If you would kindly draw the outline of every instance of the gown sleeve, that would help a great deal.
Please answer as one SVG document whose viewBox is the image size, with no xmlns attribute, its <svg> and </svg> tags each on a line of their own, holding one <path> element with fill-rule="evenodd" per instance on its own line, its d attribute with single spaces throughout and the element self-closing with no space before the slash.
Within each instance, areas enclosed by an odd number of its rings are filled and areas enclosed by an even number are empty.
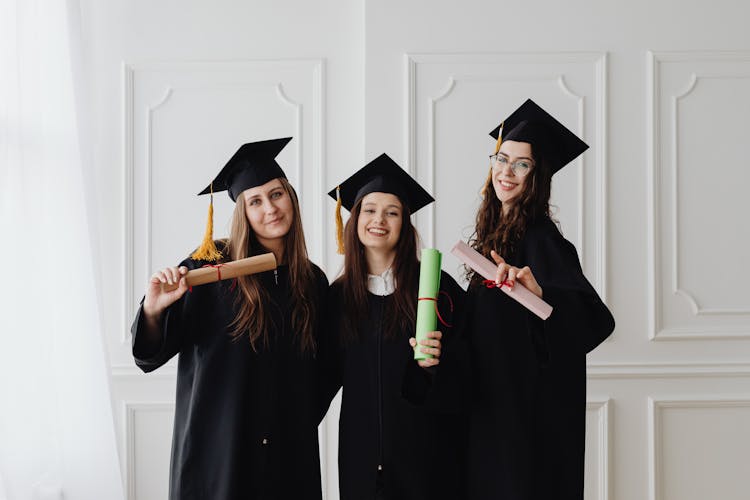
<svg viewBox="0 0 750 500">
<path fill-rule="evenodd" d="M 527 240 L 527 263 L 543 290 L 543 299 L 553 307 L 552 315 L 544 322 L 529 312 L 527 322 L 532 333 L 532 338 L 538 339 L 537 351 L 544 351 L 551 357 L 567 352 L 582 354 L 590 352 L 611 334 L 615 325 L 613 316 L 584 275 L 574 246 L 563 237 L 550 220 L 541 229 L 537 228 L 529 232 Z"/>
<path fill-rule="evenodd" d="M 192 329 L 196 323 L 195 319 L 190 317 L 194 308 L 192 303 L 194 300 L 192 292 L 188 291 L 177 301 L 168 307 L 163 314 L 161 326 L 162 337 L 159 343 L 150 342 L 145 338 L 144 325 L 143 299 L 131 327 L 132 341 L 132 352 L 137 366 L 147 373 L 153 371 L 167 362 L 180 351 L 186 338 L 192 336 Z M 187 259 L 179 264 L 193 270 L 197 264 L 191 259 Z"/>
</svg>

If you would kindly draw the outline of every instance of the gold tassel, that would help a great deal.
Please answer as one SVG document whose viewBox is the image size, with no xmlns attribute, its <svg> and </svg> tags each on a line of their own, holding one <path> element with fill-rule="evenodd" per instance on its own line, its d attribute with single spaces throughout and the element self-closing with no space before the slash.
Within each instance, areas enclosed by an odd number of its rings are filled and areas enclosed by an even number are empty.
<svg viewBox="0 0 750 500">
<path fill-rule="evenodd" d="M 343 228 L 343 222 L 341 213 L 342 201 L 340 193 L 340 186 L 337 186 L 337 197 L 335 217 L 336 227 L 337 251 L 338 254 L 343 255 L 344 253 Z"/>
<path fill-rule="evenodd" d="M 208 213 L 208 217 L 205 234 L 201 245 L 191 256 L 194 260 L 212 261 L 216 261 L 222 258 L 222 254 L 218 250 L 213 239 L 213 197 L 212 184 L 211 186 L 210 201 Z"/>
<path fill-rule="evenodd" d="M 502 143 L 502 137 L 504 123 L 500 125 L 500 129 L 498 133 L 498 138 L 497 140 L 494 154 L 498 153 Z"/>
</svg>

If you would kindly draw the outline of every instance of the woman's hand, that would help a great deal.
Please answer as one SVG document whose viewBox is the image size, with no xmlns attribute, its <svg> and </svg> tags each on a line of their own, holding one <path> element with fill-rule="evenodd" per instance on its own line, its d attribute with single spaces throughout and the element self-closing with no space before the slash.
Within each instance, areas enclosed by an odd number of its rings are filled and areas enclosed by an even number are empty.
<svg viewBox="0 0 750 500">
<path fill-rule="evenodd" d="M 426 368 L 438 365 L 441 352 L 441 343 L 442 333 L 439 331 L 426 332 L 427 338 L 420 341 L 420 351 L 423 353 L 432 355 L 432 358 L 418 360 L 418 365 L 421 367 Z M 412 337 L 408 340 L 412 348 L 416 349 L 417 343 L 416 338 Z"/>
<path fill-rule="evenodd" d="M 502 257 L 492 249 L 491 255 L 495 262 L 498 266 L 496 274 L 496 285 L 500 286 L 503 282 L 507 282 L 508 286 L 514 287 L 516 280 L 541 299 L 543 295 L 543 291 L 534 276 L 530 268 L 526 266 L 520 269 L 506 263 Z"/>
<path fill-rule="evenodd" d="M 187 267 L 182 266 L 180 267 L 171 267 L 165 268 L 154 273 L 151 277 L 147 285 L 143 307 L 144 314 L 147 319 L 153 321 L 159 318 L 165 309 L 182 297 L 188 288 L 186 281 L 184 277 L 188 271 Z M 178 288 L 171 291 L 164 291 L 161 284 L 173 284 L 178 282 Z"/>
</svg>

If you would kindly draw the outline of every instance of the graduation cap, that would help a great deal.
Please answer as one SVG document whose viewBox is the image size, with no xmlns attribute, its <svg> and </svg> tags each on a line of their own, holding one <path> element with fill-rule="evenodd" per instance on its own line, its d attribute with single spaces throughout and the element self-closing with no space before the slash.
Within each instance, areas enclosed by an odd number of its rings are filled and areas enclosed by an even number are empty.
<svg viewBox="0 0 750 500">
<path fill-rule="evenodd" d="M 393 194 L 399 198 L 412 214 L 435 200 L 432 196 L 391 158 L 387 154 L 383 153 L 353 174 L 328 193 L 328 195 L 337 201 L 336 214 L 338 253 L 343 255 L 343 223 L 340 210 L 342 206 L 349 211 L 366 195 L 373 192 L 381 192 Z"/>
<path fill-rule="evenodd" d="M 221 258 L 222 254 L 217 250 L 213 240 L 213 192 L 227 191 L 232 201 L 236 201 L 237 196 L 245 190 L 262 185 L 276 178 L 286 178 L 285 174 L 275 159 L 282 149 L 291 141 L 291 137 L 253 142 L 242 145 L 226 164 L 215 178 L 199 195 L 210 194 L 210 200 L 207 225 L 202 244 L 190 257 L 199 260 L 215 261 Z"/>
<path fill-rule="evenodd" d="M 495 154 L 499 150 L 501 143 L 507 140 L 530 143 L 535 148 L 542 151 L 548 159 L 553 174 L 582 154 L 589 146 L 552 116 L 530 99 L 528 99 L 497 127 L 490 132 L 490 136 L 497 140 Z"/>
</svg>

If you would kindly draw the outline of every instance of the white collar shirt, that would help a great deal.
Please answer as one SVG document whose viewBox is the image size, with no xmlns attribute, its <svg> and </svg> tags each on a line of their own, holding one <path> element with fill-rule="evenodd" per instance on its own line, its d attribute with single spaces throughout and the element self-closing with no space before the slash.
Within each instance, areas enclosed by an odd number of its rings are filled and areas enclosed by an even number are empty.
<svg viewBox="0 0 750 500">
<path fill-rule="evenodd" d="M 380 275 L 376 275 L 368 274 L 368 291 L 374 295 L 383 296 L 391 295 L 395 290 L 395 278 L 392 269 L 390 267 Z"/>
</svg>

